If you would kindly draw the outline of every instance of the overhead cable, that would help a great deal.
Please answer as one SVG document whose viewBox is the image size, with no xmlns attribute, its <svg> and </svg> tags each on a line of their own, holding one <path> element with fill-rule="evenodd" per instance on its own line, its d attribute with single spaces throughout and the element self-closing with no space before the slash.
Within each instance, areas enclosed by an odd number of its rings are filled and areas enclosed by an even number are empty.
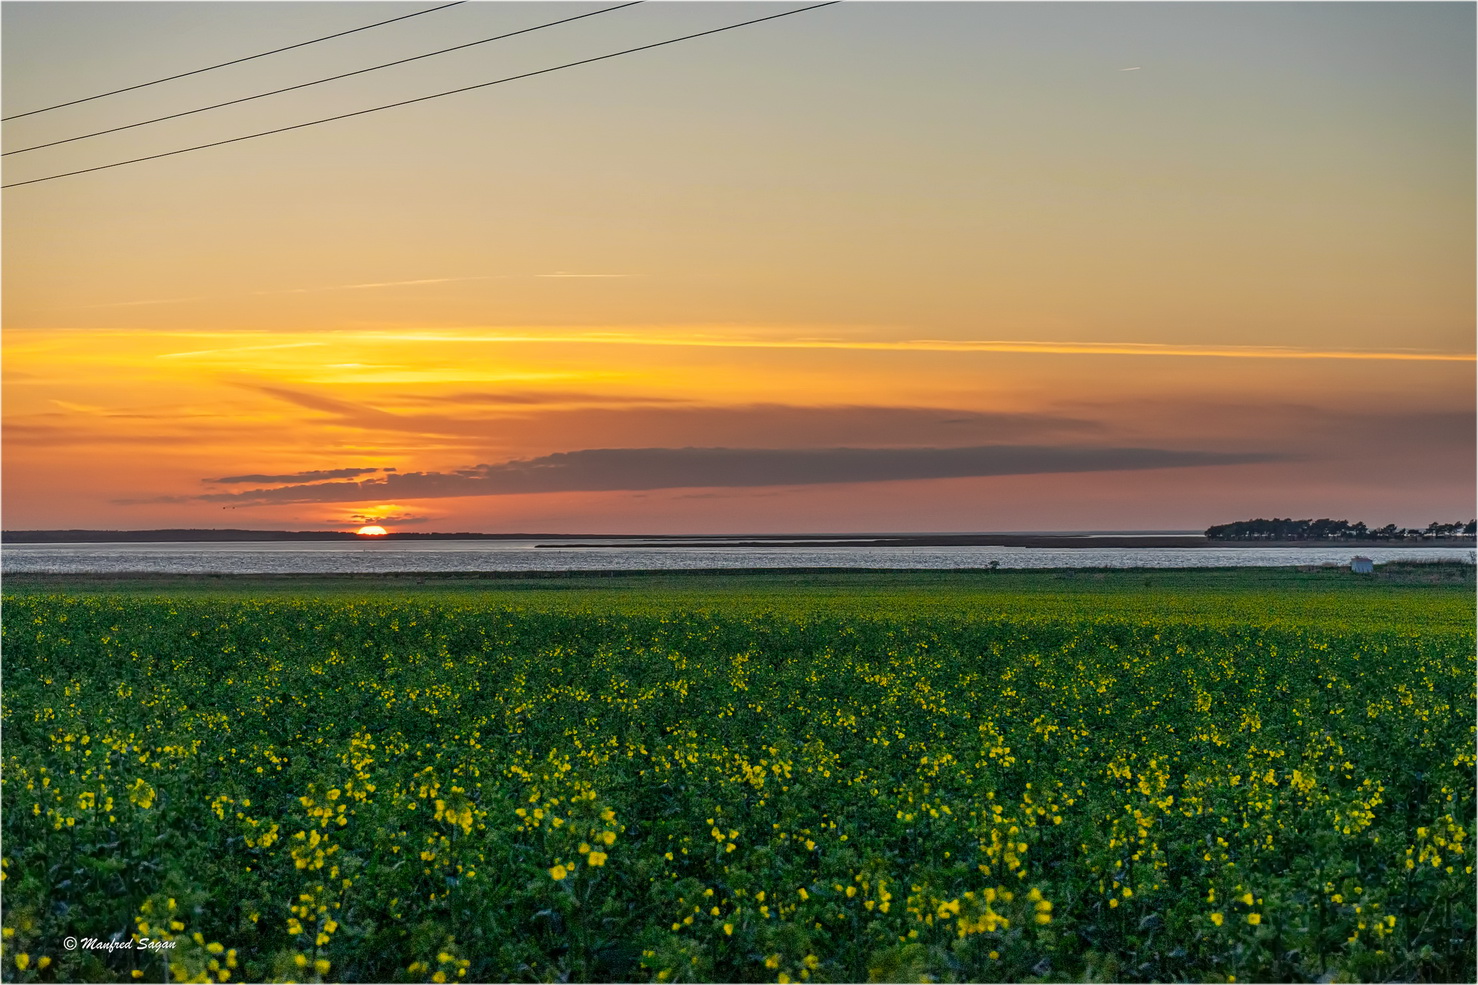
<svg viewBox="0 0 1478 985">
<path fill-rule="evenodd" d="M 386 25 L 460 5 L 468 0 L 454 0 L 449 3 L 329 35 L 170 76 L 85 97 L 5 117 L 0 117 L 0 122 L 9 121 L 140 89 L 265 57 Z"/>
<path fill-rule="evenodd" d="M 573 16 L 496 36 L 316 80 L 138 122 L 4 152 L 0 157 L 15 155 L 118 132 L 235 105 L 376 71 L 532 32 L 636 5 L 645 0 L 629 0 L 618 5 Z"/>
<path fill-rule="evenodd" d="M 127 160 L 1 185 L 0 188 L 14 188 L 183 154 L 356 117 L 527 78 L 653 49 L 837 4 L 843 0 L 826 0 L 816 4 L 674 38 L 499 79 L 320 119 Z"/>
</svg>

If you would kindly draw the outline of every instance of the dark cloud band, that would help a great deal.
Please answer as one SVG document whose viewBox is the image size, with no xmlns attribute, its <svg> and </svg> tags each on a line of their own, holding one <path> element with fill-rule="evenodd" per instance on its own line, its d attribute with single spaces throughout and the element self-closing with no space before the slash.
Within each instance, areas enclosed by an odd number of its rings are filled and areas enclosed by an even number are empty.
<svg viewBox="0 0 1478 985">
<path fill-rule="evenodd" d="M 252 504 L 409 500 L 414 499 L 585 491 L 645 490 L 683 488 L 785 486 L 1014 475 L 1118 471 L 1236 464 L 1274 460 L 1279 455 L 1129 448 L 995 445 L 951 448 L 820 448 L 816 449 L 670 448 L 586 449 L 447 472 L 406 472 L 358 482 L 333 482 L 203 495 L 199 500 Z"/>
</svg>

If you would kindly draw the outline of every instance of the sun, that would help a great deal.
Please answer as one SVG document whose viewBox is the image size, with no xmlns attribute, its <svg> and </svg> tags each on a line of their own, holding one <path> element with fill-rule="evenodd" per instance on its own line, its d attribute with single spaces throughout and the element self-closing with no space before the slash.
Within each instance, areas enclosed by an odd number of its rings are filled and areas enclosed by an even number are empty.
<svg viewBox="0 0 1478 985">
<path fill-rule="evenodd" d="M 384 536 L 388 533 L 384 527 L 377 525 L 367 525 L 359 528 L 356 535 L 375 537 Z"/>
</svg>

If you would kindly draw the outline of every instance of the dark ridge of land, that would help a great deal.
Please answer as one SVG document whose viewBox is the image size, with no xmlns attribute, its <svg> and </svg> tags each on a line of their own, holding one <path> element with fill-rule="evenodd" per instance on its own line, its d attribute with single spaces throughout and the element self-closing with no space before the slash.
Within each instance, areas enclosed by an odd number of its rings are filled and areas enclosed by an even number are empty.
<svg viewBox="0 0 1478 985">
<path fill-rule="evenodd" d="M 979 535 L 912 535 L 839 539 L 777 538 L 758 540 L 736 540 L 721 537 L 668 540 L 641 546 L 669 548 L 698 548 L 719 546 L 737 548 L 776 547 L 911 547 L 964 546 L 1096 548 L 1137 547 L 1208 547 L 1206 539 L 1199 535 L 1174 536 L 1033 535 L 983 534 Z M 536 544 L 535 548 L 630 548 L 631 543 L 597 543 L 562 542 Z"/>
<path fill-rule="evenodd" d="M 738 541 L 725 538 L 670 540 L 640 546 L 670 548 L 732 547 L 737 548 L 781 547 L 917 547 L 964 546 L 1095 549 L 1104 548 L 1310 547 L 1346 547 L 1354 549 L 1382 546 L 1420 547 L 1474 547 L 1474 538 L 1429 538 L 1405 541 L 1307 540 L 1210 540 L 1200 535 L 1173 536 L 1045 535 L 990 534 L 986 535 L 916 535 L 830 540 L 794 538 Z M 632 543 L 561 542 L 536 544 L 535 548 L 629 548 Z"/>
</svg>

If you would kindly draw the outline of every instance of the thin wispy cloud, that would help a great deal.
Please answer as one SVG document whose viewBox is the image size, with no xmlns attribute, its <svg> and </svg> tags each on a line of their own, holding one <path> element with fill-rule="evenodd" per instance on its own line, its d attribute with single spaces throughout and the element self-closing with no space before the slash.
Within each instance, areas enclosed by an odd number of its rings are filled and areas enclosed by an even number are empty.
<svg viewBox="0 0 1478 985">
<path fill-rule="evenodd" d="M 813 338 L 762 338 L 709 334 L 664 334 L 660 332 L 572 332 L 516 333 L 488 331 L 405 333 L 394 331 L 364 334 L 363 338 L 422 342 L 495 343 L 555 343 L 673 347 L 771 349 L 828 349 L 866 351 L 1000 353 L 1262 359 L 1314 359 L 1473 362 L 1476 354 L 1412 349 L 1341 349 L 1287 346 L 1177 344 L 1167 343 L 994 340 L 903 339 L 899 340 Z"/>
<path fill-rule="evenodd" d="M 320 470 L 311 470 L 281 474 L 248 474 L 202 479 L 203 483 L 216 484 L 306 483 L 316 481 L 353 478 L 382 471 L 376 467 L 356 467 Z M 394 468 L 382 470 L 394 473 Z"/>
<path fill-rule="evenodd" d="M 639 274 L 615 272 L 590 272 L 554 271 L 529 274 L 502 274 L 421 278 L 325 285 L 254 291 L 243 294 L 190 296 L 110 302 L 71 306 L 74 310 L 82 310 L 167 305 L 206 301 L 223 301 L 235 297 L 270 297 L 379 289 L 398 287 L 414 287 L 460 283 L 527 278 L 546 279 L 619 279 L 643 276 Z"/>
<path fill-rule="evenodd" d="M 174 298 L 150 299 L 70 306 L 78 310 L 162 305 L 166 305 L 200 301 L 216 300 L 210 296 L 187 296 Z"/>
<path fill-rule="evenodd" d="M 233 353 L 315 347 L 320 347 L 327 344 L 322 342 L 299 342 L 297 343 L 284 343 L 196 350 L 182 352 L 159 354 L 156 358 L 165 359 L 209 356 Z"/>
<path fill-rule="evenodd" d="M 1108 341 L 965 339 L 891 339 L 743 334 L 743 326 L 719 326 L 711 331 L 677 330 L 665 326 L 615 331 L 560 328 L 545 330 L 484 328 L 471 326 L 434 329 L 390 328 L 362 328 L 312 333 L 323 340 L 228 347 L 162 354 L 157 359 L 221 353 L 331 345 L 347 342 L 386 343 L 560 344 L 791 350 L 826 350 L 1134 356 L 1197 358 L 1477 362 L 1475 353 L 1399 347 L 1378 349 L 1224 344 L 1193 344 Z M 167 337 L 231 340 L 245 340 L 267 334 L 281 338 L 283 333 L 261 333 L 250 331 L 170 331 Z M 88 329 L 89 336 L 101 338 L 134 337 L 137 333 Z M 562 374 L 521 374 L 528 378 L 551 379 Z M 18 351 L 19 343 L 12 343 L 11 351 Z"/>
<path fill-rule="evenodd" d="M 420 286 L 497 279 L 491 275 L 428 278 L 330 285 L 312 287 L 252 292 L 258 296 L 271 296 L 289 294 L 302 294 L 349 290 L 359 290 L 406 286 Z"/>
<path fill-rule="evenodd" d="M 545 390 L 541 391 L 464 391 L 442 394 L 414 394 L 397 396 L 400 403 L 411 405 L 510 406 L 519 407 L 557 405 L 582 405 L 615 406 L 636 404 L 643 405 L 668 405 L 691 402 L 676 398 L 653 395 L 625 395 L 563 390 Z"/>
</svg>

